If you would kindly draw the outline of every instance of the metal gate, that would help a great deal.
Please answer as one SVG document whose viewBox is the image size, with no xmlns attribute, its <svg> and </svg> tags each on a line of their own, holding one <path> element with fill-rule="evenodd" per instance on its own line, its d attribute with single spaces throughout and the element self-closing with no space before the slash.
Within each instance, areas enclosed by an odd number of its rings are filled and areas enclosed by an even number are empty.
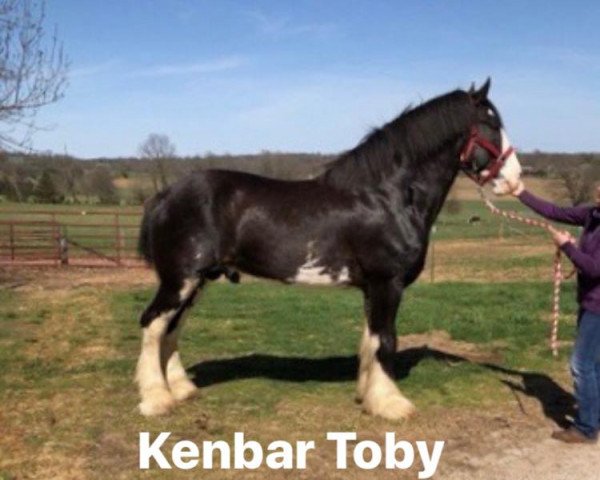
<svg viewBox="0 0 600 480">
<path fill-rule="evenodd" d="M 0 264 L 39 265 L 59 265 L 135 267 L 144 265 L 137 255 L 136 251 L 141 215 L 141 211 L 125 211 L 92 209 L 50 210 L 16 210 L 0 209 Z"/>
</svg>

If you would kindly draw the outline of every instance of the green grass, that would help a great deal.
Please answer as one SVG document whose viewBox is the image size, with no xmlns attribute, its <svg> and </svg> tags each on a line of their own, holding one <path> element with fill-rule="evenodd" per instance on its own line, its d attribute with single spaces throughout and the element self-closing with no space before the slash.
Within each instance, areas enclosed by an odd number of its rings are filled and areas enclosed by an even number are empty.
<svg viewBox="0 0 600 480">
<path fill-rule="evenodd" d="M 353 403 L 357 345 L 363 328 L 362 299 L 356 290 L 313 287 L 290 287 L 264 282 L 251 282 L 238 286 L 221 283 L 211 285 L 189 315 L 181 345 L 185 365 L 198 365 L 202 397 L 178 407 L 170 417 L 146 419 L 136 414 L 137 394 L 132 378 L 141 340 L 137 319 L 153 294 L 152 290 L 81 287 L 59 300 L 30 301 L 30 293 L 0 291 L 0 403 L 12 412 L 10 417 L 0 418 L 0 427 L 18 436 L 0 440 L 0 473 L 3 468 L 1 449 L 10 447 L 4 458 L 21 455 L 24 459 L 7 470 L 17 475 L 45 471 L 47 464 L 29 460 L 43 449 L 53 459 L 81 460 L 80 468 L 91 477 L 135 470 L 137 458 L 136 444 L 138 431 L 173 431 L 176 438 L 229 438 L 234 431 L 252 432 L 253 438 L 314 438 L 330 430 L 393 429 L 388 422 L 360 415 L 360 408 Z M 455 339 L 473 343 L 502 354 L 501 367 L 512 370 L 516 382 L 522 369 L 549 375 L 561 373 L 568 351 L 561 351 L 561 362 L 553 361 L 547 347 L 548 324 L 544 321 L 550 304 L 550 284 L 532 283 L 490 284 L 459 283 L 417 284 L 406 292 L 398 322 L 399 335 L 445 329 Z M 485 408 L 511 402 L 511 394 L 500 380 L 505 377 L 480 363 L 445 356 L 443 352 L 419 351 L 408 357 L 399 354 L 398 361 L 413 364 L 411 369 L 398 365 L 404 376 L 398 385 L 425 416 L 431 408 Z M 575 306 L 571 290 L 564 294 L 561 339 L 572 337 Z M 108 349 L 91 354 L 91 346 L 105 345 Z M 206 472 L 209 478 L 219 478 L 219 472 Z M 160 470 L 150 473 L 160 478 Z"/>
<path fill-rule="evenodd" d="M 218 408 L 225 402 L 241 406 L 260 391 L 260 397 L 269 399 L 253 406 L 255 414 L 271 415 L 276 404 L 310 392 L 342 398 L 353 395 L 354 375 L 342 370 L 339 382 L 320 382 L 319 363 L 310 360 L 340 356 L 342 364 L 351 365 L 356 353 L 357 343 L 363 328 L 362 299 L 355 290 L 335 290 L 307 287 L 286 287 L 262 282 L 240 286 L 221 284 L 211 286 L 190 315 L 182 341 L 184 359 L 188 364 L 226 358 L 242 358 L 257 353 L 267 356 L 274 363 L 265 371 L 260 359 L 255 372 L 247 362 L 231 362 L 243 370 L 239 380 L 211 385 L 214 394 L 207 395 L 208 405 Z M 538 283 L 492 284 L 447 283 L 430 285 L 421 284 L 407 290 L 398 321 L 398 334 L 422 333 L 438 330 L 448 331 L 453 339 L 480 344 L 503 344 L 504 366 L 511 369 L 530 368 L 551 369 L 556 366 L 547 347 L 549 325 L 542 319 L 547 316 L 551 298 L 551 285 Z M 427 358 L 414 368 L 401 385 L 408 396 L 421 398 L 421 407 L 432 405 L 461 406 L 484 399 L 473 386 L 493 379 L 486 367 L 466 362 L 451 367 L 432 358 Z M 142 311 L 152 292 L 119 293 L 113 297 L 114 309 L 133 319 Z M 561 338 L 572 338 L 574 304 L 570 286 L 564 293 L 563 311 L 565 315 L 560 332 Z M 305 376 L 293 370 L 302 367 L 302 361 L 290 362 L 290 357 L 304 359 L 309 373 Z M 136 349 L 138 340 L 129 334 L 127 344 L 121 345 L 125 350 Z M 457 384 L 461 385 L 460 393 L 445 395 L 449 391 L 454 391 Z M 292 369 L 287 382 L 285 369 Z M 332 363 L 323 362 L 323 367 L 332 368 Z M 295 377 L 301 377 L 303 381 L 293 382 Z"/>
</svg>

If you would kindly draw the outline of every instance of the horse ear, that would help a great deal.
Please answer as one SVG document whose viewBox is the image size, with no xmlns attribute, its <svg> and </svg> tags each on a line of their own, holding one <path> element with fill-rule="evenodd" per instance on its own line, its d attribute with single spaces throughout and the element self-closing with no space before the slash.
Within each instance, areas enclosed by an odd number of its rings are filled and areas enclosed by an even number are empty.
<svg viewBox="0 0 600 480">
<path fill-rule="evenodd" d="M 474 86 L 472 86 L 469 92 L 475 103 L 479 103 L 487 99 L 487 98 L 491 84 L 491 79 L 492 78 L 488 77 L 485 82 L 478 91 L 474 91 Z"/>
<path fill-rule="evenodd" d="M 473 95 L 475 91 L 475 84 L 476 83 L 472 82 L 470 87 L 468 91 L 469 96 L 470 95 Z"/>
</svg>

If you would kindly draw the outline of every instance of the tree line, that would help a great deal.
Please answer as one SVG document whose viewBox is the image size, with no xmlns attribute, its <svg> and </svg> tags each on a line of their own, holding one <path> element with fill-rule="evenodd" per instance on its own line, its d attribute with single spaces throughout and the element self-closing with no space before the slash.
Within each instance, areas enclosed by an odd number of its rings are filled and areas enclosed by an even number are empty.
<svg viewBox="0 0 600 480">
<path fill-rule="evenodd" d="M 143 143 L 139 150 L 139 156 L 123 158 L 102 158 L 83 160 L 64 155 L 40 154 L 0 153 L 0 200 L 19 202 L 65 203 L 140 204 L 147 198 L 176 180 L 194 171 L 215 168 L 242 171 L 281 179 L 292 180 L 312 178 L 324 170 L 326 164 L 335 159 L 337 155 L 272 152 L 266 151 L 251 155 L 218 155 L 210 153 L 201 156 L 177 157 L 173 145 L 165 151 L 146 150 Z M 600 154 L 552 154 L 540 152 L 519 154 L 526 173 L 531 176 L 553 177 L 561 180 L 572 204 L 578 204 L 589 200 L 594 183 L 600 180 Z"/>
</svg>

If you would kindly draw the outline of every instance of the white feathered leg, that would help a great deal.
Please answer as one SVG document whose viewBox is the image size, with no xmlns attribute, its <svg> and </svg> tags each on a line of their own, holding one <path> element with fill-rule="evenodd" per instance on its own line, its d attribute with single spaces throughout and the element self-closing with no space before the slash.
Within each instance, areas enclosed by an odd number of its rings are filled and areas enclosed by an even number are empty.
<svg viewBox="0 0 600 480">
<path fill-rule="evenodd" d="M 192 397 L 198 391 L 193 382 L 189 379 L 186 371 L 181 362 L 178 346 L 178 342 L 179 336 L 184 324 L 184 319 L 180 318 L 177 327 L 165 337 L 163 345 L 163 367 L 166 373 L 167 382 L 173 398 L 178 401 L 182 401 Z"/>
<path fill-rule="evenodd" d="M 161 363 L 161 347 L 169 322 L 176 311 L 170 310 L 153 319 L 148 325 L 142 329 L 142 347 L 137 366 L 136 377 L 141 398 L 139 406 L 140 412 L 144 415 L 149 416 L 165 414 L 174 406 L 174 400 L 168 387 Z"/>
</svg>

